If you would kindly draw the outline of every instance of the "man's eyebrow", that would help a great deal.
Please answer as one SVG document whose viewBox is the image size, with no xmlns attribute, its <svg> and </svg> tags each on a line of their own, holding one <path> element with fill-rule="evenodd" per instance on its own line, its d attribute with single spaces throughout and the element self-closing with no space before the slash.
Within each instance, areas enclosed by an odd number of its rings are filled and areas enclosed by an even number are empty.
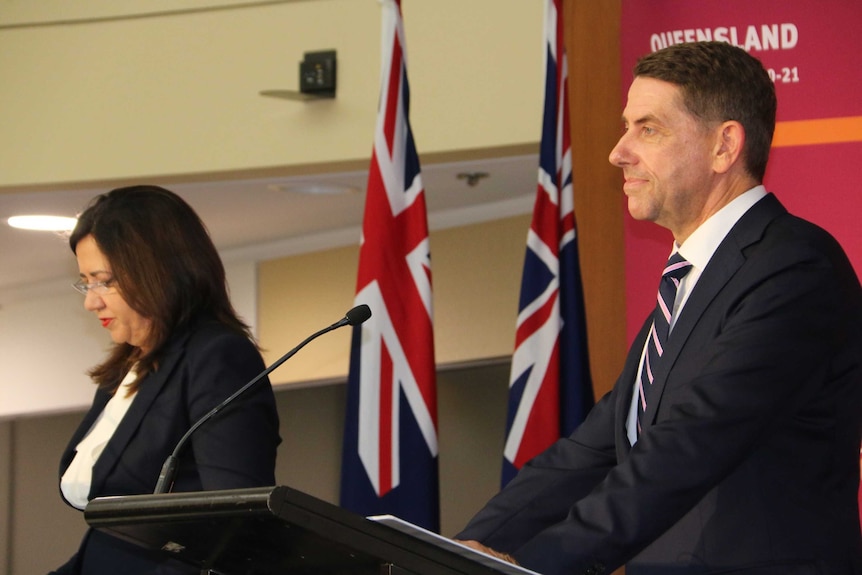
<svg viewBox="0 0 862 575">
<path fill-rule="evenodd" d="M 658 122 L 659 118 L 655 115 L 650 113 L 651 114 L 646 114 L 637 118 L 631 122 L 632 124 L 639 125 L 650 122 Z"/>
<path fill-rule="evenodd" d="M 657 115 L 649 113 L 630 121 L 625 115 L 621 115 L 621 121 L 625 126 L 632 125 L 641 125 L 650 122 L 661 123 Z"/>
</svg>

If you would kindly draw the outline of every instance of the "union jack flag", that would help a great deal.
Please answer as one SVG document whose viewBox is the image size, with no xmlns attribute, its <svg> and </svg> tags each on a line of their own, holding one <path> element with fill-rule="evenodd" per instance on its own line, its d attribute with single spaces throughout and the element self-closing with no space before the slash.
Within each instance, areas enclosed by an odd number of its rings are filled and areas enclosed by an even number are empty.
<svg viewBox="0 0 862 575">
<path fill-rule="evenodd" d="M 435 367 L 433 337 L 430 258 L 425 197 L 420 175 L 420 166 L 409 122 L 409 90 L 407 78 L 404 33 L 399 0 L 383 0 L 381 89 L 373 153 L 369 172 L 355 302 L 369 305 L 373 312 L 372 318 L 354 329 L 349 372 L 347 410 L 342 467 L 341 506 L 363 515 L 392 514 L 433 531 L 439 531 L 438 459 Z"/>
<path fill-rule="evenodd" d="M 562 0 L 547 0 L 545 25 L 546 53 L 546 84 L 537 192 L 531 226 L 529 232 L 521 287 L 515 346 L 510 377 L 508 414 L 502 478 L 502 485 L 506 484 L 524 464 L 560 437 L 569 435 L 582 420 L 594 403 L 588 361 L 583 300 L 580 278 L 573 196 L 567 81 L 567 64 L 563 39 Z"/>
</svg>

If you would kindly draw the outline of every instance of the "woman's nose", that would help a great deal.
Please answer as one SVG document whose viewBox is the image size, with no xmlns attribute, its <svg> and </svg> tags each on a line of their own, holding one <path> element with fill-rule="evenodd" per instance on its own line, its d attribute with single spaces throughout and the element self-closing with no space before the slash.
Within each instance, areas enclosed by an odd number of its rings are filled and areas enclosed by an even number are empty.
<svg viewBox="0 0 862 575">
<path fill-rule="evenodd" d="M 102 309 L 104 306 L 104 302 L 102 298 L 97 294 L 91 291 L 88 291 L 85 296 L 84 302 L 84 306 L 87 311 L 96 311 Z"/>
</svg>

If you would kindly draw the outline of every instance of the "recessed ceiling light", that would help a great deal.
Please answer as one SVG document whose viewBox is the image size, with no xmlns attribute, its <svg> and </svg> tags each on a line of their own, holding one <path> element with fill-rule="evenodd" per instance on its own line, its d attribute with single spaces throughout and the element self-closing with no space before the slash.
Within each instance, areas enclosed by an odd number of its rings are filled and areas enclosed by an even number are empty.
<svg viewBox="0 0 862 575">
<path fill-rule="evenodd" d="M 7 222 L 10 226 L 21 229 L 43 231 L 48 231 L 63 232 L 73 230 L 77 222 L 76 218 L 70 217 L 41 215 L 22 215 L 8 218 Z"/>
<path fill-rule="evenodd" d="M 306 195 L 333 195 L 357 193 L 359 189 L 353 186 L 340 184 L 328 183 L 319 183 L 310 182 L 306 183 L 271 184 L 267 188 L 272 191 L 296 193 Z"/>
</svg>

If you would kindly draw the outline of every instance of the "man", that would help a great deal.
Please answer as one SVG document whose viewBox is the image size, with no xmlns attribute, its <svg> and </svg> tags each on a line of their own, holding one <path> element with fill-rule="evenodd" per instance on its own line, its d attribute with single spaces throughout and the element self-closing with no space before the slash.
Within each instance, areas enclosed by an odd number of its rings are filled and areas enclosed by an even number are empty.
<svg viewBox="0 0 862 575">
<path fill-rule="evenodd" d="M 659 292 L 657 309 L 638 334 L 614 389 L 599 402 L 579 429 L 534 459 L 473 518 L 457 539 L 546 575 L 608 572 L 626 563 L 626 575 L 695 573 L 774 574 L 862 574 L 862 547 L 856 497 L 860 471 L 858 454 L 862 429 L 862 288 L 842 249 L 828 233 L 790 214 L 761 186 L 774 129 L 776 102 L 773 85 L 759 61 L 742 50 L 724 43 L 708 42 L 672 46 L 639 60 L 623 117 L 625 130 L 609 159 L 623 170 L 628 207 L 633 218 L 652 221 L 670 230 L 675 239 L 665 279 L 677 295 Z"/>
</svg>

